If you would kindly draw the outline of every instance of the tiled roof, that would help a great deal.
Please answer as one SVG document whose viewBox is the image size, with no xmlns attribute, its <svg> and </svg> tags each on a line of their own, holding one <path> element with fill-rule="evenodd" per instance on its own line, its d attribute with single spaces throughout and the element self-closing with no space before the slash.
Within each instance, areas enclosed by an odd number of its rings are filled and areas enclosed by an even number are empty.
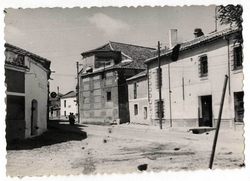
<svg viewBox="0 0 250 181">
<path fill-rule="evenodd" d="M 214 32 L 210 34 L 201 36 L 194 39 L 190 41 L 188 41 L 181 43 L 180 50 L 180 52 L 183 51 L 190 49 L 198 45 L 201 45 L 215 40 L 223 37 L 224 36 L 235 33 L 241 31 L 241 30 L 236 27 L 231 27 L 220 31 Z M 167 56 L 171 55 L 172 51 L 172 49 L 168 49 L 170 50 L 166 50 L 165 53 L 161 53 L 161 56 Z M 150 62 L 158 58 L 157 55 L 156 56 L 148 59 L 144 62 L 146 63 Z"/>
<path fill-rule="evenodd" d="M 21 68 L 28 69 L 28 67 L 24 65 L 17 62 L 15 62 L 5 61 L 5 65 L 10 65 Z"/>
<path fill-rule="evenodd" d="M 48 60 L 44 58 L 32 53 L 18 47 L 10 44 L 9 43 L 5 43 L 5 46 L 6 50 L 13 52 L 17 54 L 26 56 L 30 57 L 35 61 L 39 63 L 45 68 L 48 70 L 50 70 L 50 66 L 51 62 Z"/>
<path fill-rule="evenodd" d="M 136 79 L 142 77 L 146 76 L 147 74 L 147 70 L 145 70 L 137 74 L 132 77 L 128 78 L 127 81 Z"/>
<path fill-rule="evenodd" d="M 76 97 L 76 92 L 75 91 L 71 91 L 67 93 L 62 96 L 61 97 L 61 98 L 65 98 Z"/>
<path fill-rule="evenodd" d="M 81 54 L 83 57 L 99 52 L 106 51 L 110 51 L 121 52 L 122 55 L 133 61 L 129 62 L 122 62 L 115 65 L 111 68 L 118 68 L 137 69 L 145 69 L 146 67 L 146 65 L 144 63 L 145 60 L 149 58 L 154 56 L 155 54 L 156 49 L 154 48 L 146 47 L 135 45 L 122 43 L 114 42 L 110 41 L 110 42 L 104 45 L 93 50 L 88 51 Z"/>
</svg>

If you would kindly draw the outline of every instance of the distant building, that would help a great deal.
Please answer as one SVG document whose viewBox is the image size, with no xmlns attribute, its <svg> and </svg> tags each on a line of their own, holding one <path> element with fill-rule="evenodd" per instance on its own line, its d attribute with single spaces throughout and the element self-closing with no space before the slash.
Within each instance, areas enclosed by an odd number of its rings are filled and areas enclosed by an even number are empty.
<svg viewBox="0 0 250 181">
<path fill-rule="evenodd" d="M 50 118 L 60 118 L 61 116 L 60 117 L 61 113 L 61 97 L 64 95 L 60 93 L 57 93 L 57 96 L 53 98 L 50 95 L 49 100 L 50 102 L 49 106 L 50 104 L 49 110 L 49 114 Z"/>
<path fill-rule="evenodd" d="M 61 108 L 61 117 L 68 118 L 68 117 L 70 113 L 74 113 L 75 116 L 77 113 L 77 106 L 76 97 L 76 93 L 75 91 L 71 91 L 67 93 L 62 96 L 61 96 L 60 100 Z"/>
<path fill-rule="evenodd" d="M 153 56 L 156 52 L 154 48 L 145 47 L 115 42 L 110 42 L 100 47 L 83 53 L 82 54 L 84 67 L 79 74 L 80 78 L 79 89 L 80 120 L 83 122 L 120 123 L 130 122 L 128 99 L 128 87 L 126 79 L 127 79 L 142 71 L 146 70 L 145 60 Z"/>
<path fill-rule="evenodd" d="M 188 126 L 189 127 L 204 126 L 215 127 L 217 123 L 225 75 L 228 75 L 229 79 L 227 84 L 226 93 L 223 110 L 221 128 L 233 128 L 243 125 L 244 106 L 243 97 L 243 85 L 242 46 L 237 42 L 237 38 L 241 35 L 241 30 L 233 27 L 206 35 L 202 33 L 199 37 L 195 32 L 195 39 L 182 43 L 180 47 L 179 56 L 178 60 L 174 62 L 171 61 L 172 50 L 170 50 L 160 56 L 161 66 L 161 70 L 162 83 L 157 76 L 158 68 L 158 57 L 151 58 L 145 61 L 148 66 L 149 104 L 150 119 L 154 125 L 159 124 L 159 89 L 158 85 L 162 84 L 163 122 L 163 126 L 170 127 Z"/>
<path fill-rule="evenodd" d="M 141 124 L 145 124 L 149 125 L 150 123 L 148 107 L 148 81 L 147 72 L 146 70 L 144 71 L 139 73 L 132 77 L 128 79 L 127 78 L 128 86 L 129 102 L 130 122 L 132 123 Z"/>
<path fill-rule="evenodd" d="M 6 137 L 7 141 L 14 139 L 22 139 L 30 137 L 30 136 L 39 135 L 47 130 L 48 102 L 48 80 L 50 77 L 50 61 L 46 59 L 10 44 L 6 43 L 5 46 L 5 74 L 6 78 L 5 81 L 7 90 L 6 95 L 6 104 L 7 108 L 6 123 Z"/>
</svg>

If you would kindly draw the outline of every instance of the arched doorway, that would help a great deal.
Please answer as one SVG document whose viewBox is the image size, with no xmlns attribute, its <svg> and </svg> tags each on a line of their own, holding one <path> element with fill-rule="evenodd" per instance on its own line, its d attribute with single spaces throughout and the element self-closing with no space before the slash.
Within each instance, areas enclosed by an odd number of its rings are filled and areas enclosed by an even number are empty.
<svg viewBox="0 0 250 181">
<path fill-rule="evenodd" d="M 35 135 L 37 134 L 37 130 L 38 126 L 37 128 L 38 113 L 38 105 L 37 100 L 33 99 L 31 103 L 31 135 Z"/>
</svg>

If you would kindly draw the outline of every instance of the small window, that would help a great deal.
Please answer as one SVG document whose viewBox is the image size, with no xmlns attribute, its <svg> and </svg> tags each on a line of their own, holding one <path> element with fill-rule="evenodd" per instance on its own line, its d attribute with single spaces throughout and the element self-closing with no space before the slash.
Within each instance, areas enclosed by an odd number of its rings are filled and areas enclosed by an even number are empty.
<svg viewBox="0 0 250 181">
<path fill-rule="evenodd" d="M 111 91 L 107 92 L 107 101 L 110 102 L 111 100 L 111 92 L 109 92 Z"/>
<path fill-rule="evenodd" d="M 144 119 L 147 119 L 148 115 L 147 111 L 147 107 L 144 107 Z"/>
<path fill-rule="evenodd" d="M 136 104 L 134 104 L 134 115 L 138 115 L 138 105 Z"/>
<path fill-rule="evenodd" d="M 64 115 L 66 118 L 66 111 L 64 111 Z"/>
<path fill-rule="evenodd" d="M 207 76 L 208 72 L 208 65 L 207 56 L 204 56 L 200 57 L 200 76 L 202 77 Z"/>
<path fill-rule="evenodd" d="M 156 102 L 156 108 L 155 109 L 156 113 L 155 113 L 158 119 L 159 117 L 160 119 L 160 110 L 159 112 L 160 108 L 160 101 L 158 99 Z M 162 105 L 161 103 L 162 106 L 161 107 L 162 108 L 161 111 L 162 115 L 161 113 L 163 119 L 164 117 L 164 101 L 161 101 Z"/>
<path fill-rule="evenodd" d="M 242 47 L 240 46 L 235 48 L 234 49 L 234 69 L 242 68 L 243 59 L 242 56 Z"/>
<path fill-rule="evenodd" d="M 134 99 L 137 99 L 137 83 L 134 83 Z"/>
<path fill-rule="evenodd" d="M 64 108 L 66 108 L 66 100 L 64 100 Z"/>
</svg>

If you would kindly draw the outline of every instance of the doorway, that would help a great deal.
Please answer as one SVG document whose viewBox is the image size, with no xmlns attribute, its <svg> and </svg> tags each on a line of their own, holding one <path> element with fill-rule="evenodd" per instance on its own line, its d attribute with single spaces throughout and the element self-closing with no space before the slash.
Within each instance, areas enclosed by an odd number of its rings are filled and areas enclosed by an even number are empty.
<svg viewBox="0 0 250 181">
<path fill-rule="evenodd" d="M 35 135 L 37 134 L 37 130 L 38 126 L 37 128 L 38 113 L 38 105 L 37 100 L 33 99 L 31 103 L 31 135 Z"/>
<path fill-rule="evenodd" d="M 201 118 L 199 120 L 199 125 L 200 127 L 205 126 L 211 127 L 213 126 L 212 121 L 212 96 L 210 95 L 206 96 L 202 96 L 200 97 L 201 113 Z"/>
</svg>

